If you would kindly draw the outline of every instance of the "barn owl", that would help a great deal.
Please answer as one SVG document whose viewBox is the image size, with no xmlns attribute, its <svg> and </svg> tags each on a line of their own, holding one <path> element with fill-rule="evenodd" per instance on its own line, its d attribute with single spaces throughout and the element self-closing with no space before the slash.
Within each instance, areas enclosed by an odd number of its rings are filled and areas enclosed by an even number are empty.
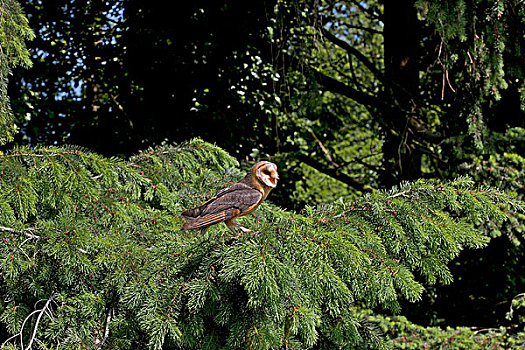
<svg viewBox="0 0 525 350">
<path fill-rule="evenodd" d="M 266 198 L 271 190 L 276 187 L 279 176 L 277 170 L 277 166 L 273 163 L 266 161 L 262 161 L 255 164 L 241 181 L 231 186 L 221 190 L 212 198 L 200 206 L 185 211 L 181 213 L 182 217 L 188 220 L 181 230 L 201 229 L 202 233 L 210 226 L 224 221 L 228 228 L 236 234 L 235 227 L 244 232 L 250 232 L 250 230 L 236 223 L 235 218 L 252 213 Z"/>
</svg>

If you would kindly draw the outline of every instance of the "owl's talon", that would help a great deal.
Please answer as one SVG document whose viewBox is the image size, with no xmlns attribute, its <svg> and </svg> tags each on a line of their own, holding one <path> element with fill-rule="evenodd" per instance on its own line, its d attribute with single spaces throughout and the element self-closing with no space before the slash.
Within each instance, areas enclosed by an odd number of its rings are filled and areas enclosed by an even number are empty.
<svg viewBox="0 0 525 350">
<path fill-rule="evenodd" d="M 228 234 L 228 232 L 226 231 L 221 234 L 221 238 L 222 237 L 226 235 L 230 237 L 239 237 L 240 233 L 231 228 L 230 229 L 233 234 Z"/>
</svg>

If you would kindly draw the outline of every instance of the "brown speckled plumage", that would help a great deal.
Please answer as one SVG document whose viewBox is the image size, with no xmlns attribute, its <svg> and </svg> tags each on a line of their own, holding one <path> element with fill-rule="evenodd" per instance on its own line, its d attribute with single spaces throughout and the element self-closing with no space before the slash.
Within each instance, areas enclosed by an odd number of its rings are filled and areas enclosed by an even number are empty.
<svg viewBox="0 0 525 350">
<path fill-rule="evenodd" d="M 235 233 L 235 227 L 244 232 L 251 231 L 235 223 L 235 218 L 246 215 L 254 211 L 262 201 L 264 201 L 269 193 L 277 184 L 279 178 L 276 165 L 270 162 L 262 161 L 253 166 L 243 180 L 218 192 L 215 196 L 200 206 L 185 211 L 180 215 L 189 221 L 182 228 L 182 230 L 200 229 L 204 231 L 210 226 L 218 223 L 223 222 Z"/>
</svg>

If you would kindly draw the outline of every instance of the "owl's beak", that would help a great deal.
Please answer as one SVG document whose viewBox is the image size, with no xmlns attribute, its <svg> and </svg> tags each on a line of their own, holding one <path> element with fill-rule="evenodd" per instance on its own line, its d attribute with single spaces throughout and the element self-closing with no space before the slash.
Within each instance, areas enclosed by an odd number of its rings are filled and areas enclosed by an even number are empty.
<svg viewBox="0 0 525 350">
<path fill-rule="evenodd" d="M 276 173 L 271 175 L 273 176 L 270 177 L 271 182 L 274 184 L 274 188 L 276 186 L 279 179 L 279 177 L 278 173 L 275 172 Z"/>
</svg>

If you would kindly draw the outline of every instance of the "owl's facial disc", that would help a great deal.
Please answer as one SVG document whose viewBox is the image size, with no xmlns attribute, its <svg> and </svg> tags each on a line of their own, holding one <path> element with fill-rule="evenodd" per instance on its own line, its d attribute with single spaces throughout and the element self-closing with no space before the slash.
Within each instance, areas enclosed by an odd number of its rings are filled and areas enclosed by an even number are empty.
<svg viewBox="0 0 525 350">
<path fill-rule="evenodd" d="M 257 178 L 264 184 L 269 187 L 274 188 L 276 187 L 279 176 L 277 171 L 277 167 L 274 163 L 268 162 L 263 162 L 258 168 L 256 174 Z"/>
</svg>

